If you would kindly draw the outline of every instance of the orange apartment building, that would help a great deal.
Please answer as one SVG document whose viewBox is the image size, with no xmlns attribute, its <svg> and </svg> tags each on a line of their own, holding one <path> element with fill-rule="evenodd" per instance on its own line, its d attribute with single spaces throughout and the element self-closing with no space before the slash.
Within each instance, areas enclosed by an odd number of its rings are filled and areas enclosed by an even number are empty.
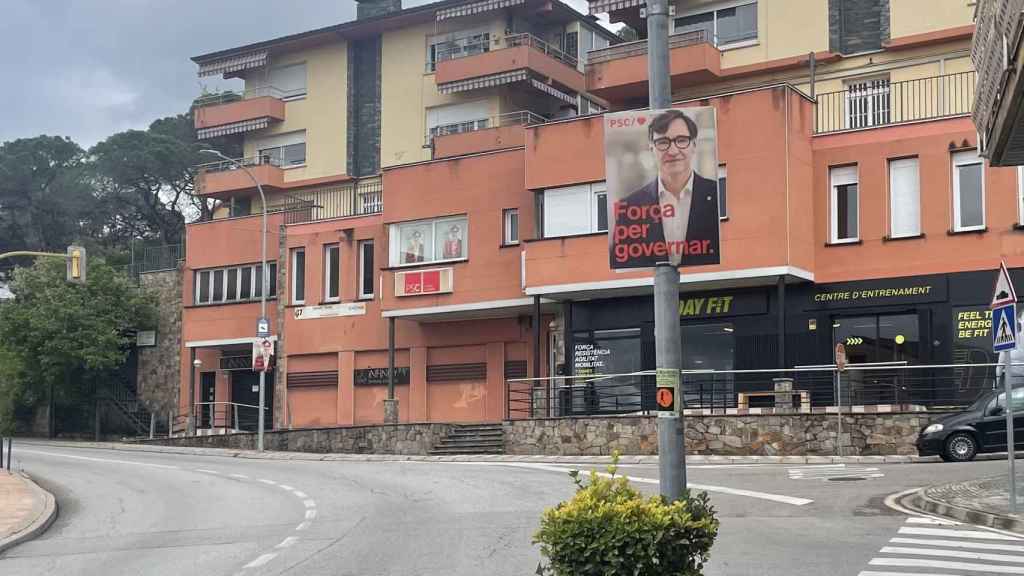
<svg viewBox="0 0 1024 576">
<path fill-rule="evenodd" d="M 353 22 L 195 57 L 200 74 L 242 78 L 245 92 L 195 109 L 199 138 L 236 134 L 243 140 L 247 165 L 267 193 L 275 366 L 268 379 L 269 424 L 280 429 L 382 423 L 390 353 L 393 349 L 399 421 L 495 422 L 511 415 L 507 378 L 571 376 L 583 357 L 599 349 L 606 374 L 654 368 L 652 271 L 615 272 L 608 268 L 602 112 L 646 107 L 646 42 L 624 40 L 557 0 L 449 0 L 403 10 L 397 0 L 363 0 Z M 686 269 L 682 275 L 680 317 L 686 368 L 739 369 L 830 363 L 834 343 L 846 340 L 852 362 L 966 363 L 990 357 L 985 315 L 994 270 L 1003 258 L 1017 275 L 1024 267 L 1022 177 L 1015 168 L 991 168 L 977 153 L 977 135 L 971 121 L 975 76 L 969 57 L 972 10 L 959 0 L 678 0 L 671 34 L 672 84 L 677 106 L 705 105 L 717 108 L 722 264 Z M 250 359 L 259 308 L 260 199 L 247 175 L 226 162 L 203 167 L 201 192 L 222 201 L 213 219 L 187 226 L 181 372 L 181 401 L 256 403 Z M 643 0 L 591 0 L 590 10 L 641 31 Z M 590 412 L 627 412 L 648 408 L 637 378 L 635 402 L 589 405 Z M 199 428 L 225 425 L 199 416 Z M 572 401 L 556 415 L 575 413 Z"/>
</svg>

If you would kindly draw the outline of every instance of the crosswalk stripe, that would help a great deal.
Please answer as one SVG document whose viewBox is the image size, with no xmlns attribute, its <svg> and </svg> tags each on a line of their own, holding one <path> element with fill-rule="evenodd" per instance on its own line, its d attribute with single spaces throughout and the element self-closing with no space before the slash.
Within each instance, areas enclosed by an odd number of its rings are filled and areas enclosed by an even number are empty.
<svg viewBox="0 0 1024 576">
<path fill-rule="evenodd" d="M 942 520 L 934 518 L 922 517 L 912 517 L 907 519 L 907 523 L 914 524 L 921 524 L 944 525 L 958 525 L 959 523 L 949 520 Z"/>
<path fill-rule="evenodd" d="M 887 546 L 882 548 L 880 552 L 886 554 L 916 555 L 959 558 L 977 560 L 1009 562 L 1024 563 L 1024 556 L 1004 554 L 996 554 L 956 550 L 949 550 L 930 548 L 918 548 L 891 546 Z"/>
<path fill-rule="evenodd" d="M 858 576 L 958 576 L 950 573 L 922 573 L 916 572 L 912 573 L 908 572 L 887 572 L 867 571 L 863 571 L 858 574 Z"/>
<path fill-rule="evenodd" d="M 964 542 L 952 540 L 936 539 L 923 539 L 894 537 L 890 541 L 891 543 L 902 544 L 910 544 L 940 546 L 955 548 L 960 548 L 986 550 L 994 550 L 1016 552 L 1024 552 L 1024 546 L 1017 546 L 1009 544 L 995 544 L 979 542 Z"/>
<path fill-rule="evenodd" d="M 1000 574 L 1024 574 L 1024 566 L 1012 566 L 949 561 L 911 558 L 874 558 L 868 564 L 878 566 L 911 567 L 932 568 L 989 572 Z"/>
<path fill-rule="evenodd" d="M 1021 541 L 1021 538 L 1014 537 L 1002 534 L 992 532 L 965 530 L 955 530 L 940 528 L 901 527 L 897 533 L 902 534 L 936 536 L 994 540 L 1009 541 Z"/>
</svg>

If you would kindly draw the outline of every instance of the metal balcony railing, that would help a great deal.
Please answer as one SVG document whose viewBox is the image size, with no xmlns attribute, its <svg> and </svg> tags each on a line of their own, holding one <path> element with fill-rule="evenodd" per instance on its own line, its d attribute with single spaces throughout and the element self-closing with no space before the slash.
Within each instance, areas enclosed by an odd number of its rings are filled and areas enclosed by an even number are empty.
<svg viewBox="0 0 1024 576">
<path fill-rule="evenodd" d="M 270 85 L 248 88 L 242 92 L 228 91 L 212 94 L 202 95 L 193 102 L 196 107 L 201 107 L 215 105 L 267 96 L 282 100 L 302 95 L 306 93 L 306 89 L 304 88 L 289 90 L 284 90 Z"/>
<path fill-rule="evenodd" d="M 892 82 L 886 78 L 875 78 L 848 84 L 845 90 L 818 94 L 816 100 L 815 134 L 820 134 L 869 128 L 950 117 L 969 115 L 973 109 L 977 76 L 975 71 L 964 72 L 904 81 Z"/>
<path fill-rule="evenodd" d="M 268 209 L 284 213 L 284 220 L 286 224 L 306 223 L 330 219 L 375 214 L 382 212 L 383 206 L 383 184 L 380 175 L 316 189 L 291 192 L 276 201 L 268 199 Z"/>
<path fill-rule="evenodd" d="M 482 33 L 473 35 L 456 38 L 443 44 L 437 45 L 433 61 L 428 61 L 426 65 L 427 72 L 431 72 L 435 71 L 437 64 L 442 61 L 471 56 L 487 52 L 490 48 L 490 37 L 489 33 Z"/>
<path fill-rule="evenodd" d="M 429 146 L 435 137 L 456 134 L 471 132 L 493 128 L 509 126 L 525 126 L 541 124 L 547 121 L 544 117 L 530 111 L 519 111 L 441 125 L 430 128 L 426 136 L 426 142 Z"/>
<path fill-rule="evenodd" d="M 506 48 L 522 46 L 528 46 L 541 52 L 569 66 L 574 68 L 578 65 L 578 61 L 576 57 L 568 54 L 546 42 L 528 33 L 521 33 L 507 36 L 504 39 L 504 44 Z"/>
<path fill-rule="evenodd" d="M 197 165 L 196 168 L 199 172 L 219 172 L 239 169 L 236 163 L 247 167 L 263 165 L 269 165 L 279 167 L 283 166 L 280 156 L 263 154 L 255 156 L 235 159 L 230 161 L 224 160 Z"/>
<path fill-rule="evenodd" d="M 596 50 L 592 50 L 587 53 L 587 64 L 595 64 L 634 56 L 645 55 L 647 51 L 647 40 L 640 40 L 617 44 Z M 670 49 L 679 48 L 710 42 L 705 30 L 696 30 L 687 32 L 669 35 Z"/>
</svg>

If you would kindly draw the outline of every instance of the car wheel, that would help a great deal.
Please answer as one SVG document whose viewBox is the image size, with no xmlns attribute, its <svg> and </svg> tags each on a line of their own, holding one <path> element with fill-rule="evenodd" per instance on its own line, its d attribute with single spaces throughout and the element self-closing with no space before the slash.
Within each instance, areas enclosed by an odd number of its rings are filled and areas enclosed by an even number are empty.
<svg viewBox="0 0 1024 576">
<path fill-rule="evenodd" d="M 951 435 L 946 441 L 942 457 L 944 461 L 965 462 L 973 460 L 977 453 L 978 447 L 976 440 L 971 434 L 962 432 Z"/>
</svg>

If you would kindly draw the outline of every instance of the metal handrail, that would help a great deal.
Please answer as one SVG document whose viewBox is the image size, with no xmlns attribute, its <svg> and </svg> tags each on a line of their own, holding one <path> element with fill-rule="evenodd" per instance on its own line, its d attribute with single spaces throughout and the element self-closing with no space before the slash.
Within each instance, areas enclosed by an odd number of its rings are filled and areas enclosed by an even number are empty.
<svg viewBox="0 0 1024 576">
<path fill-rule="evenodd" d="M 612 45 L 604 48 L 588 51 L 586 61 L 588 65 L 629 57 L 647 54 L 647 40 L 638 40 Z M 705 30 L 695 30 L 669 35 L 669 42 L 670 49 L 690 46 L 710 42 Z"/>
<path fill-rule="evenodd" d="M 529 126 L 546 123 L 547 119 L 531 111 L 524 110 L 477 118 L 459 122 L 436 126 L 428 129 L 426 140 L 428 145 L 434 137 L 471 132 L 507 126 Z"/>
<path fill-rule="evenodd" d="M 528 33 L 521 33 L 505 36 L 504 41 L 505 47 L 529 46 L 541 52 L 574 68 L 578 65 L 578 59 L 574 56 L 568 54 L 546 42 Z"/>
<path fill-rule="evenodd" d="M 255 156 L 230 160 L 217 161 L 196 165 L 196 169 L 203 172 L 218 172 L 238 169 L 238 165 L 248 166 L 269 165 L 277 167 L 282 167 L 282 161 L 280 156 L 276 157 L 265 154 Z"/>
<path fill-rule="evenodd" d="M 201 96 L 194 101 L 194 105 L 198 107 L 202 107 L 233 102 L 267 96 L 282 100 L 305 94 L 307 89 L 303 88 L 287 90 L 281 89 L 271 85 L 266 85 L 247 88 L 243 92 L 233 91 L 226 91 L 218 93 L 205 95 Z"/>
<path fill-rule="evenodd" d="M 437 64 L 443 61 L 478 55 L 489 51 L 490 47 L 490 33 L 482 33 L 482 34 L 459 37 L 445 43 L 450 47 L 436 51 L 434 61 L 427 62 L 426 66 L 427 72 L 433 72 L 436 68 Z M 463 42 L 474 38 L 478 38 L 468 42 Z"/>
</svg>

